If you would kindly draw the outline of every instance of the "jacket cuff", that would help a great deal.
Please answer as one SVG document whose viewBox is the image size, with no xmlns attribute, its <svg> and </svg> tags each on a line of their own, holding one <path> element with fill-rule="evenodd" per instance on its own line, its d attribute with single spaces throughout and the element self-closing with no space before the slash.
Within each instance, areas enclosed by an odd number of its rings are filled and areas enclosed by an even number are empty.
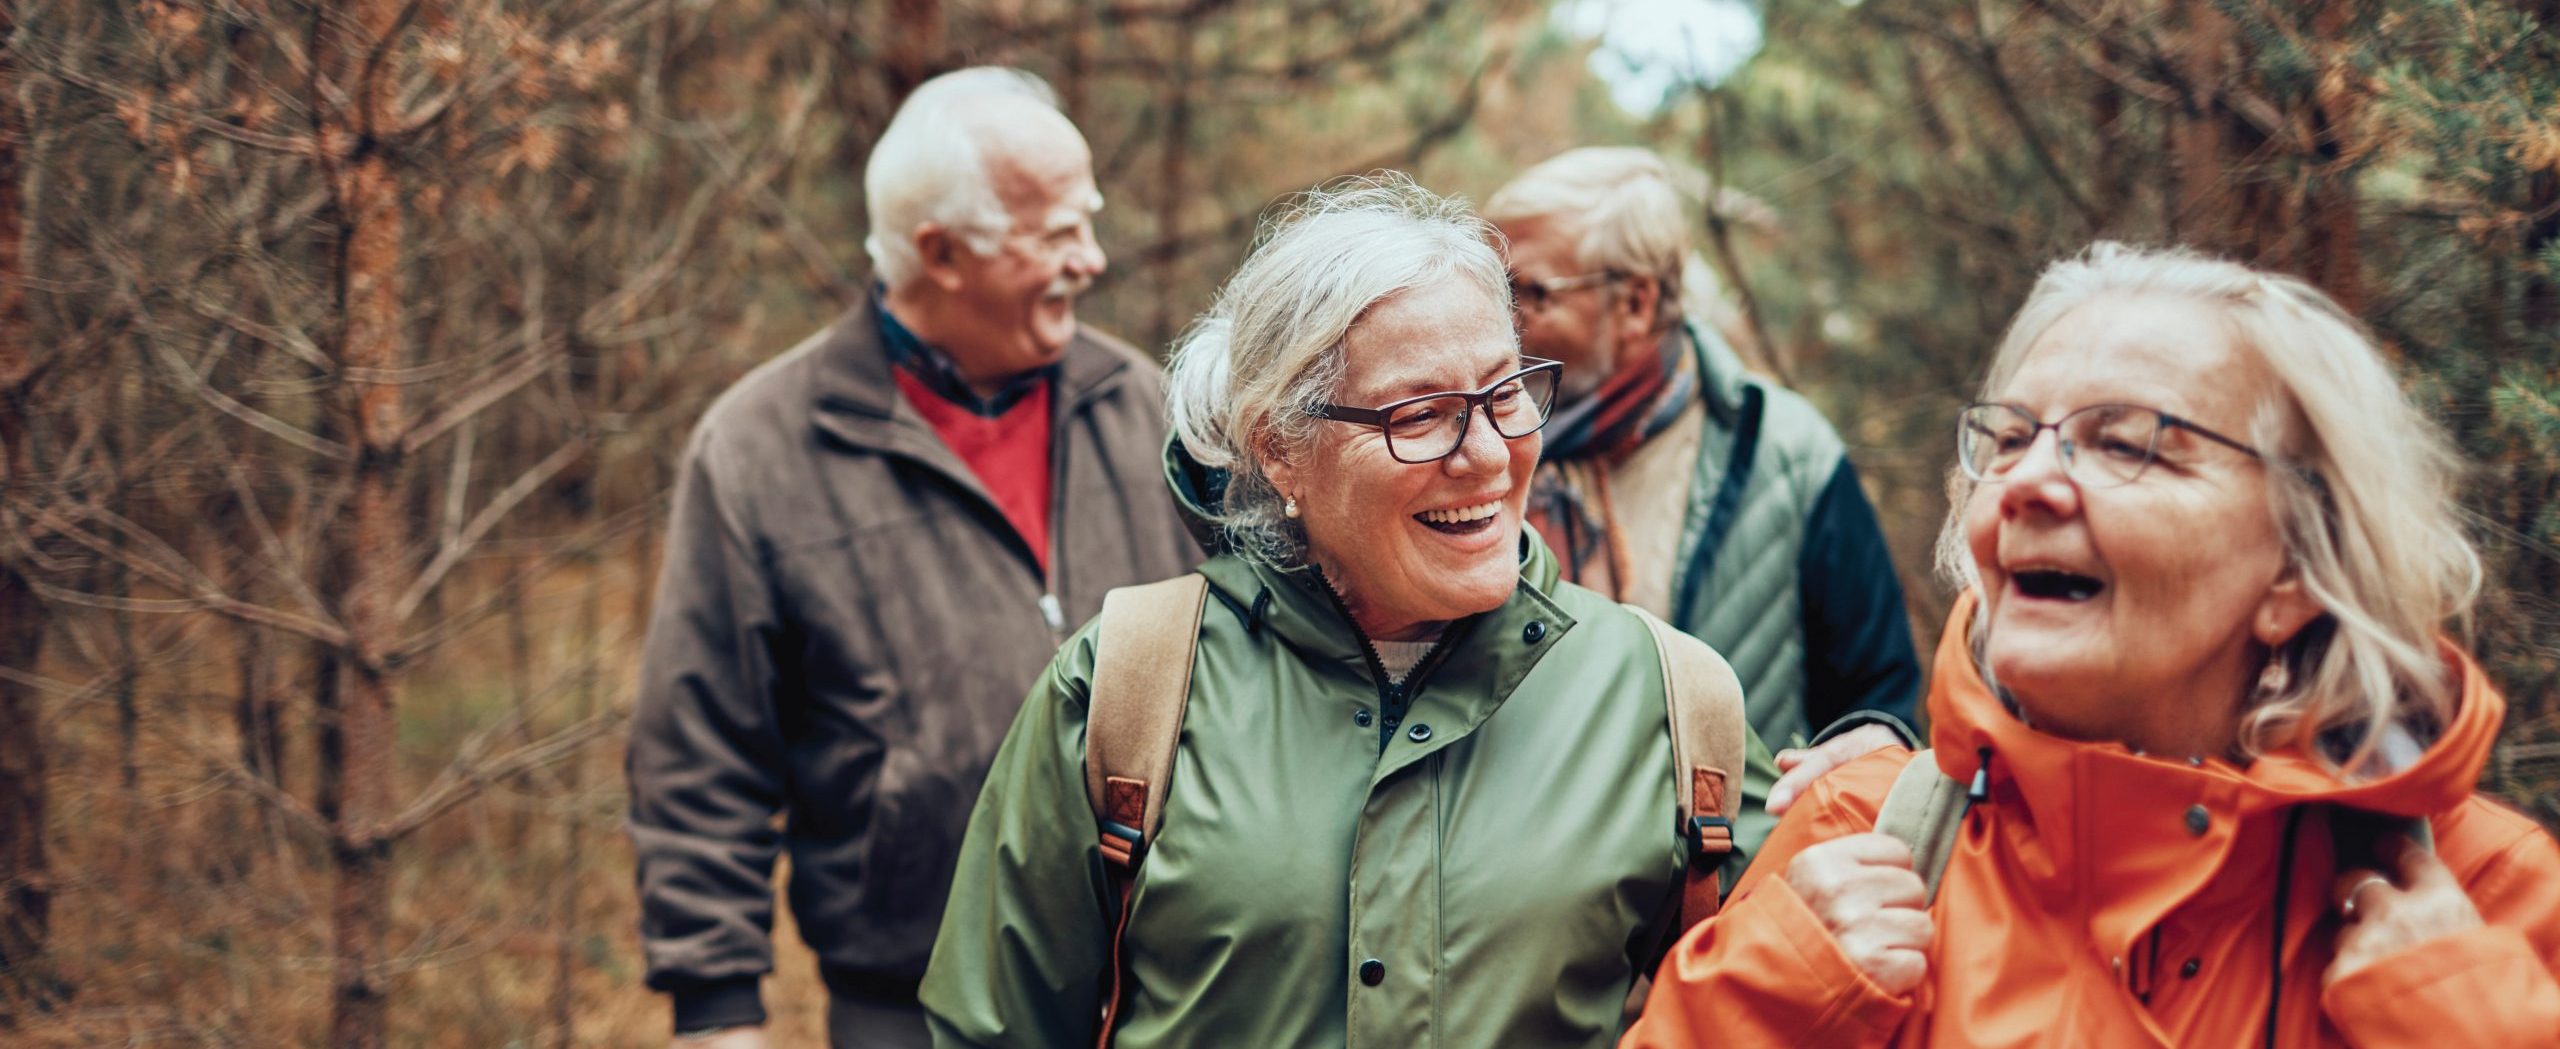
<svg viewBox="0 0 2560 1049">
<path fill-rule="evenodd" d="M 675 1033 L 684 1034 L 763 1024 L 767 1016 L 760 1000 L 760 980 L 753 975 L 681 985 L 671 990 Z"/>
<path fill-rule="evenodd" d="M 2560 984 L 2526 938 L 2514 928 L 2487 926 L 2432 940 L 2378 960 L 2326 987 L 2321 997 L 2323 1010 L 2343 1035 L 2360 1045 L 2544 1046 L 2560 1026 Z"/>
<path fill-rule="evenodd" d="M 1869 724 L 1883 725 L 1895 733 L 1905 749 L 1920 749 L 1919 735 L 1899 717 L 1875 709 L 1859 709 L 1845 714 L 1818 732 L 1806 746 L 1817 746 L 1848 731 Z"/>
</svg>

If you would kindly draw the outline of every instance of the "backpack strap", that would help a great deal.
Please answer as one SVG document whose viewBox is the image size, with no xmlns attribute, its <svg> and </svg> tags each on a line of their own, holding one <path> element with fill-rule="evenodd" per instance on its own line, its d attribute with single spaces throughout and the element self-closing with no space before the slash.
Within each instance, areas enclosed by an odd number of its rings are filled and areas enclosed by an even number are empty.
<svg viewBox="0 0 2560 1049">
<path fill-rule="evenodd" d="M 1101 1005 L 1096 1047 L 1108 1047 L 1129 988 L 1122 948 L 1138 866 L 1162 819 L 1164 801 L 1180 733 L 1208 585 L 1206 577 L 1193 573 L 1156 583 L 1115 589 L 1105 595 L 1095 642 L 1095 664 L 1088 702 L 1085 766 L 1086 792 L 1095 814 L 1099 845 L 1119 912 L 1112 926 L 1109 981 Z"/>
<path fill-rule="evenodd" d="M 1913 868 L 1926 885 L 1926 901 L 1934 904 L 1946 863 L 1961 829 L 1969 804 L 1967 787 L 1945 774 L 1935 761 L 1933 750 L 1925 749 L 1917 751 L 1897 776 L 1881 807 L 1874 831 L 1902 840 L 1913 852 Z"/>
<path fill-rule="evenodd" d="M 1749 736 L 1741 686 L 1731 666 L 1711 647 L 1637 608 L 1653 638 L 1662 662 L 1674 753 L 1679 835 L 1691 845 L 1675 937 L 1718 912 L 1721 900 L 1720 865 L 1734 851 L 1733 829 L 1740 812 L 1741 787 Z"/>
</svg>

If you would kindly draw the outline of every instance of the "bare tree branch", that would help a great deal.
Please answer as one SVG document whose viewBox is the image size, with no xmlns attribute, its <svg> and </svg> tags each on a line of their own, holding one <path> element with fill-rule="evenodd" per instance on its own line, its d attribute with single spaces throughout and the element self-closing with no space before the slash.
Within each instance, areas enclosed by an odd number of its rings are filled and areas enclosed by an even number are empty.
<svg viewBox="0 0 2560 1049">
<path fill-rule="evenodd" d="M 523 500 L 589 450 L 590 442 L 583 436 L 560 446 L 493 496 L 454 541 L 444 544 L 430 563 L 395 602 L 391 623 L 406 623 L 429 594 L 462 559 Z"/>
<path fill-rule="evenodd" d="M 474 797 L 490 785 L 552 764 L 578 752 L 594 741 L 608 736 L 628 716 L 618 709 L 604 709 L 542 739 L 486 761 L 458 760 L 444 771 L 408 807 L 378 827 L 359 832 L 365 845 L 390 842 L 409 835 L 454 807 Z"/>
</svg>

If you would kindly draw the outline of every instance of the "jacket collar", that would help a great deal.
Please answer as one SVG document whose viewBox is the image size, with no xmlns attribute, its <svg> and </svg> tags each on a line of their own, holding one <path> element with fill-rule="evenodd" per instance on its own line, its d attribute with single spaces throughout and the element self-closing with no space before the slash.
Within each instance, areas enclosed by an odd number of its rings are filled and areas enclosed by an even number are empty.
<svg viewBox="0 0 2560 1049">
<path fill-rule="evenodd" d="M 2186 758 L 2139 755 L 2122 743 L 2075 742 L 2026 726 L 1984 682 L 1972 654 L 1971 631 L 1977 600 L 1970 591 L 1952 609 L 1937 654 L 1928 704 L 1935 761 L 1949 777 L 1967 783 L 1989 753 L 1988 799 L 2004 817 L 2012 875 L 2088 906 L 2092 933 L 2110 947 L 2128 942 L 2173 908 L 2199 895 L 2247 895 L 2256 907 L 2271 878 L 2216 876 L 2272 865 L 2285 810 L 2308 805 L 2332 805 L 2402 816 L 2425 816 L 2450 810 L 2469 797 L 2495 741 L 2505 705 L 2476 663 L 2451 642 L 2439 642 L 2444 658 L 2461 678 L 2459 706 L 2441 735 L 2412 762 L 2378 779 L 2349 784 L 2300 752 L 2265 755 L 2244 768 L 2215 757 L 2191 764 Z"/>
<path fill-rule="evenodd" d="M 1468 735 L 1494 713 L 1536 666 L 1576 624 L 1549 595 L 1558 584 L 1557 562 L 1533 531 L 1523 528 L 1520 582 L 1500 607 L 1452 624 L 1441 640 L 1401 687 L 1418 705 L 1431 704 L 1434 734 L 1426 747 L 1404 752 L 1399 760 L 1381 765 L 1380 776 Z M 1269 635 L 1328 680 L 1340 683 L 1362 698 L 1383 697 L 1387 689 L 1369 642 L 1354 625 L 1320 571 L 1311 567 L 1278 569 L 1225 552 L 1200 567 L 1220 603 L 1244 625 L 1248 636 Z"/>
<path fill-rule="evenodd" d="M 872 302 L 867 298 L 819 335 L 813 358 L 814 420 L 821 429 L 857 447 L 914 454 L 942 446 L 927 423 L 904 398 L 892 377 L 890 356 L 882 341 Z M 1118 385 L 1129 369 L 1129 361 L 1079 330 L 1060 360 L 1054 414 L 1061 424 L 1081 405 Z"/>
<path fill-rule="evenodd" d="M 2460 679 L 2458 706 L 2448 727 L 2412 762 L 2378 779 L 2351 784 L 2328 772 L 2304 752 L 2269 754 L 2242 768 L 2213 757 L 2195 766 L 2184 759 L 2138 755 L 2121 743 L 2080 742 L 2046 734 L 2022 723 L 1984 681 L 1971 652 L 1971 629 L 1978 598 L 1969 590 L 1952 610 L 1936 658 L 1937 671 L 1928 700 L 1933 742 L 1944 768 L 1969 780 L 1982 747 L 1994 750 L 1995 777 L 2024 780 L 2030 801 L 2066 798 L 2096 765 L 2115 775 L 2201 780 L 2226 785 L 2248 813 L 2312 803 L 2338 804 L 2401 816 L 2443 813 L 2471 795 L 2504 718 L 2505 702 L 2472 658 L 2449 640 L 2439 640 L 2440 653 Z"/>
<path fill-rule="evenodd" d="M 1738 354 L 1710 325 L 1697 317 L 1683 321 L 1688 346 L 1692 348 L 1699 373 L 1702 396 L 1719 425 L 1733 427 L 1742 405 L 1748 374 Z"/>
</svg>

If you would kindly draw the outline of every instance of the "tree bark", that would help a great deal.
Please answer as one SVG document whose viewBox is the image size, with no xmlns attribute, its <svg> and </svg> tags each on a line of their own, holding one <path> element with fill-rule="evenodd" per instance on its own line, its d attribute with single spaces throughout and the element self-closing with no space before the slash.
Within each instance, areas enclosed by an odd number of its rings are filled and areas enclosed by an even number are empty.
<svg viewBox="0 0 2560 1049">
<path fill-rule="evenodd" d="M 2302 101 L 2313 129 L 2312 155 L 2302 160 L 2309 170 L 2303 193 L 2300 251 L 2295 271 L 2325 290 L 2351 314 L 2362 316 L 2368 300 L 2362 266 L 2360 196 L 2353 140 L 2362 100 L 2350 77 L 2339 76 Z M 2310 29 L 2314 47 L 2344 50 L 2355 28 L 2356 3 L 2320 4 L 2311 17 Z"/>
<path fill-rule="evenodd" d="M 884 68 L 893 105 L 939 71 L 944 47 L 944 16 L 941 0 L 890 0 L 888 7 L 887 53 Z"/>
<path fill-rule="evenodd" d="M 46 851 L 47 801 L 45 733 L 37 694 L 12 680 L 0 680 L 0 1030 L 12 1027 L 22 1005 L 40 1004 L 46 982 L 40 963 L 49 933 L 50 882 Z M 35 464 L 27 442 L 32 398 L 29 354 L 35 335 L 25 300 L 23 193 L 25 178 L 19 151 L 26 138 L 16 59 L 0 48 L 0 493 L 27 482 Z M 51 613 L 10 558 L 16 552 L 0 548 L 0 666 L 31 675 L 37 669 Z M 8 37 L 15 28 L 14 5 L 0 7 L 0 37 Z M 24 534 L 11 520 L 9 530 Z"/>
<path fill-rule="evenodd" d="M 1156 222 L 1159 243 L 1180 243 L 1183 211 L 1189 193 L 1187 182 L 1193 103 L 1193 78 L 1196 59 L 1196 17 L 1186 11 L 1172 27 L 1172 51 L 1160 101 L 1166 116 L 1160 163 Z M 1162 252 L 1153 261 L 1155 290 L 1149 347 L 1169 346 L 1178 325 L 1187 318 L 1187 312 L 1178 312 L 1176 286 L 1182 275 L 1178 252 Z"/>
<path fill-rule="evenodd" d="M 0 679 L 0 1031 L 12 1027 L 22 1007 L 37 1006 L 46 995 L 43 956 L 49 931 L 50 882 L 45 843 L 47 794 L 43 723 L 34 690 Z M 32 672 L 50 619 L 47 608 L 16 570 L 0 565 L 0 667 Z"/>
<path fill-rule="evenodd" d="M 407 366 L 400 281 L 404 232 L 399 181 L 377 132 L 392 125 L 397 79 L 381 67 L 405 14 L 394 0 L 363 0 L 338 19 L 321 20 L 332 62 L 351 104 L 325 111 L 322 141 L 347 144 L 330 176 L 339 237 L 336 276 L 342 328 L 338 349 L 344 410 L 357 449 L 342 563 L 346 569 L 341 604 L 350 639 L 340 724 L 344 747 L 342 796 L 335 837 L 338 876 L 332 902 L 335 963 L 331 1044 L 341 1049 L 378 1049 L 386 1043 L 389 988 L 386 961 L 391 843 L 383 832 L 392 816 L 398 673 L 388 660 L 397 630 L 395 606 L 409 559 L 402 444 L 405 421 L 402 384 L 379 381 Z"/>
</svg>

